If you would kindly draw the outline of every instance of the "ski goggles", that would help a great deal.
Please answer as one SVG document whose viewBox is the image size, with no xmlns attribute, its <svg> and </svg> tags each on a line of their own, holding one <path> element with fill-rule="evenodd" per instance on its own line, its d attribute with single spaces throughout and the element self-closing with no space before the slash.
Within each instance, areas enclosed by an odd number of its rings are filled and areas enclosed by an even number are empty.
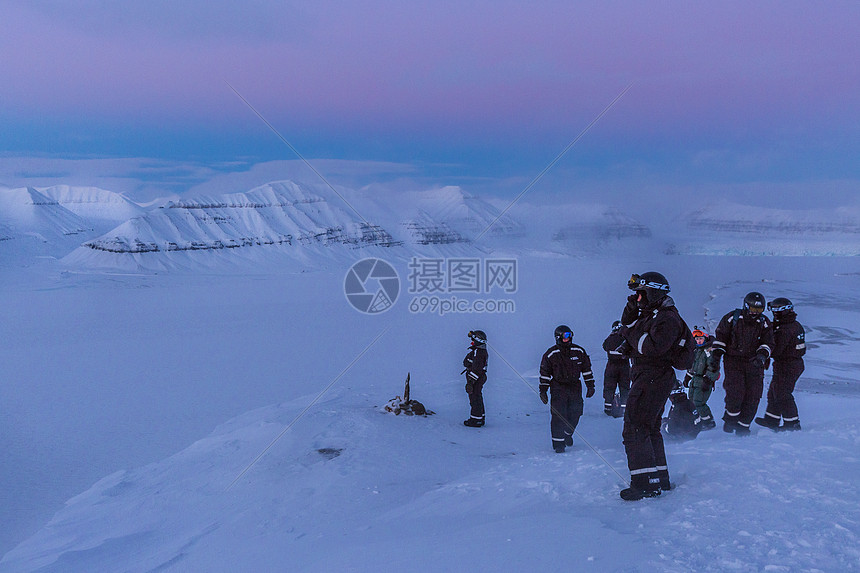
<svg viewBox="0 0 860 573">
<path fill-rule="evenodd" d="M 792 303 L 776 306 L 772 305 L 772 303 L 768 303 L 768 310 L 775 312 L 781 312 L 791 310 L 793 310 L 793 304 Z"/>
<path fill-rule="evenodd" d="M 563 341 L 567 341 L 572 339 L 573 333 L 569 331 L 568 331 L 561 333 L 561 338 Z"/>
<path fill-rule="evenodd" d="M 637 274 L 633 274 L 628 281 L 628 288 L 631 290 L 638 290 L 644 288 L 650 288 L 655 290 L 666 291 L 670 290 L 668 284 L 657 283 L 648 281 Z"/>
<path fill-rule="evenodd" d="M 478 335 L 473 331 L 469 331 L 468 336 L 471 339 L 476 341 L 477 342 L 482 343 L 486 343 L 486 340 L 482 337 Z"/>
<path fill-rule="evenodd" d="M 760 314 L 765 310 L 761 307 L 749 306 L 746 310 L 751 314 L 756 315 Z"/>
</svg>

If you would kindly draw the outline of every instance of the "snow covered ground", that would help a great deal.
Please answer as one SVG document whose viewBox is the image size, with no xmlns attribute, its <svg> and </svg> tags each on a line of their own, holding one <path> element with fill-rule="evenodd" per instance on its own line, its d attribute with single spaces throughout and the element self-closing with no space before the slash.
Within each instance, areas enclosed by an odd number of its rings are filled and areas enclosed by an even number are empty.
<svg viewBox="0 0 860 573">
<path fill-rule="evenodd" d="M 860 266 L 854 257 L 572 256 L 535 249 L 519 255 L 516 312 L 504 314 L 411 313 L 406 292 L 390 311 L 370 317 L 351 308 L 342 291 L 347 267 L 304 273 L 279 271 L 138 275 L 64 269 L 50 263 L 3 273 L 0 284 L 4 310 L 0 355 L 6 379 L 0 390 L 3 418 L 0 430 L 0 509 L 4 526 L 0 571 L 148 571 L 375 570 L 399 565 L 414 570 L 731 571 L 860 571 L 859 398 L 856 356 L 860 355 Z M 712 326 L 750 290 L 792 298 L 808 334 L 807 369 L 796 393 L 804 431 L 778 435 L 757 427 L 745 440 L 713 430 L 689 442 L 668 445 L 669 469 L 677 488 L 660 498 L 628 504 L 617 496 L 627 476 L 620 421 L 603 416 L 599 393 L 587 402 L 574 447 L 561 456 L 551 451 L 548 413 L 535 394 L 538 361 L 558 323 L 567 322 L 593 358 L 600 385 L 604 358 L 599 346 L 623 306 L 629 273 L 662 270 L 687 322 Z M 485 329 L 492 347 L 486 396 L 488 424 L 478 431 L 462 426 L 468 407 L 460 372 L 469 329 Z M 437 414 L 426 418 L 392 416 L 380 408 L 401 390 L 406 372 L 411 372 L 413 395 Z M 709 403 L 720 416 L 723 394 L 719 387 Z M 409 272 L 398 262 L 401 279 Z"/>
</svg>

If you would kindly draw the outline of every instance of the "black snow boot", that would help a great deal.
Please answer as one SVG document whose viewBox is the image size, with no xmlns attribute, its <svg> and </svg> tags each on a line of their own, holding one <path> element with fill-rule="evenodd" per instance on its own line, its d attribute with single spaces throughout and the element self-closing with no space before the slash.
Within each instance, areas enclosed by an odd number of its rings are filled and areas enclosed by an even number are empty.
<svg viewBox="0 0 860 573">
<path fill-rule="evenodd" d="M 484 426 L 484 419 L 471 417 L 462 423 L 468 427 L 473 427 L 478 428 Z"/>
<path fill-rule="evenodd" d="M 565 435 L 564 445 L 569 447 L 574 445 L 573 444 L 573 436 L 571 435 Z"/>
<path fill-rule="evenodd" d="M 725 413 L 722 419 L 724 420 L 723 431 L 727 433 L 733 433 L 740 427 L 737 420 L 737 416 L 731 416 L 727 413 Z"/>
<path fill-rule="evenodd" d="M 793 421 L 784 422 L 782 426 L 779 429 L 779 431 L 797 431 L 802 430 L 798 419 Z"/>
<path fill-rule="evenodd" d="M 741 437 L 750 435 L 751 431 L 748 425 L 744 425 L 739 423 L 738 424 L 735 430 L 735 435 Z"/>
<path fill-rule="evenodd" d="M 621 498 L 626 501 L 636 501 L 648 497 L 656 497 L 661 494 L 660 483 L 660 479 L 656 473 L 652 474 L 640 474 L 632 476 L 630 487 L 623 489 L 620 493 Z M 668 471 L 666 475 L 668 479 Z"/>
<path fill-rule="evenodd" d="M 659 486 L 662 491 L 668 491 L 672 489 L 669 477 L 668 470 L 658 470 L 657 474 L 659 478 Z"/>
<path fill-rule="evenodd" d="M 759 425 L 770 429 L 774 431 L 777 431 L 779 427 L 779 417 L 774 418 L 767 414 L 764 416 L 755 418 L 755 423 Z"/>
<path fill-rule="evenodd" d="M 658 497 L 661 493 L 660 489 L 653 490 L 651 489 L 641 489 L 631 486 L 631 487 L 621 490 L 620 495 L 621 498 L 626 501 L 636 501 L 645 498 Z"/>
</svg>

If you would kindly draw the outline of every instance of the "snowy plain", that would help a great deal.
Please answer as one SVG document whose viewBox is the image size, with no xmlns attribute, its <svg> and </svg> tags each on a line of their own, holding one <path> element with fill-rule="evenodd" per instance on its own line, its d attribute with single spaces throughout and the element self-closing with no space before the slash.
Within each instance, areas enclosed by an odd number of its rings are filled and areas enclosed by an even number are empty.
<svg viewBox="0 0 860 573">
<path fill-rule="evenodd" d="M 279 264 L 208 268 L 169 272 L 109 270 L 42 259 L 26 267 L 5 266 L 0 281 L 4 315 L 0 356 L 4 367 L 0 509 L 5 526 L 0 571 L 367 571 L 399 565 L 413 570 L 738 571 L 860 571 L 860 420 L 857 363 L 860 344 L 860 261 L 855 257 L 668 255 L 631 245 L 579 254 L 574 245 L 532 237 L 473 255 L 515 257 L 519 265 L 515 312 L 506 314 L 410 313 L 406 260 L 377 245 L 353 250 L 313 268 Z M 796 392 L 803 432 L 779 435 L 757 427 L 743 440 L 714 429 L 689 442 L 666 444 L 674 490 L 657 499 L 628 504 L 617 496 L 628 476 L 621 438 L 621 421 L 603 416 L 599 392 L 586 405 L 573 448 L 558 456 L 550 448 L 548 411 L 536 397 L 538 361 L 558 323 L 568 323 L 593 360 L 600 388 L 605 357 L 599 346 L 624 304 L 629 273 L 657 269 L 669 277 L 674 298 L 687 322 L 712 327 L 751 290 L 792 298 L 808 334 L 807 367 Z M 400 299 L 385 314 L 365 315 L 352 308 L 344 295 L 344 277 L 353 262 L 368 255 L 391 260 L 404 283 Z M 469 329 L 485 329 L 491 345 L 486 428 L 464 428 L 469 407 L 459 372 Z M 413 396 L 437 413 L 427 418 L 385 414 L 381 406 L 401 391 L 406 373 L 411 373 Z M 718 417 L 723 411 L 720 385 L 709 403 Z"/>
</svg>

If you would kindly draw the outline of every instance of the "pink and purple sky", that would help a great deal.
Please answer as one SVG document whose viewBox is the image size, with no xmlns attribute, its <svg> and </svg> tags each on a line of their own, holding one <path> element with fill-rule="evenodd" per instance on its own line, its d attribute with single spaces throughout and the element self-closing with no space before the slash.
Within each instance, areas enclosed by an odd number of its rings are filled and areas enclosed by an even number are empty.
<svg viewBox="0 0 860 573">
<path fill-rule="evenodd" d="M 0 36 L 0 169 L 19 164 L 16 173 L 0 173 L 0 184 L 26 177 L 35 156 L 50 170 L 51 161 L 144 158 L 180 169 L 222 170 L 296 157 L 232 91 L 231 85 L 308 159 L 404 163 L 429 179 L 514 193 L 528 183 L 628 85 L 630 89 L 557 165 L 545 184 L 558 190 L 579 188 L 622 196 L 639 188 L 693 191 L 698 189 L 755 191 L 803 207 L 813 204 L 809 195 L 844 203 L 860 193 L 860 3 L 854 2 L 547 2 L 412 2 L 377 0 L 363 2 L 205 1 L 56 1 L 0 2 L 2 29 Z"/>
</svg>

